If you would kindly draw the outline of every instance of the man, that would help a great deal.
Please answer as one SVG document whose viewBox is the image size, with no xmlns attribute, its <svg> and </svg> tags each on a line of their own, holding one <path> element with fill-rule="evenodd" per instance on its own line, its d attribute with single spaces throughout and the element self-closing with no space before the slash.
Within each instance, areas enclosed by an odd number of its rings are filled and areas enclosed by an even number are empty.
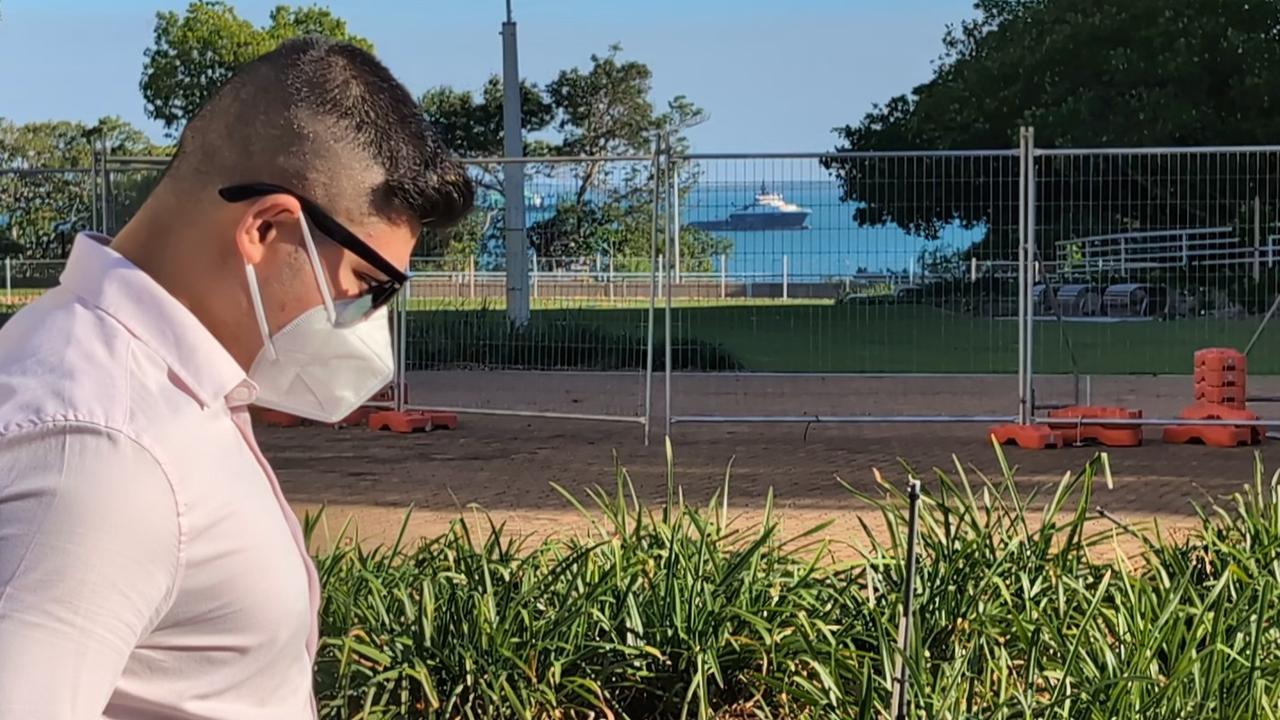
<svg viewBox="0 0 1280 720">
<path fill-rule="evenodd" d="M 471 207 L 473 188 L 461 166 L 449 158 L 408 93 L 375 58 L 353 46 L 311 38 L 290 41 L 239 70 L 184 129 L 174 162 L 142 208 L 114 240 L 86 233 L 78 238 L 59 286 L 12 318 L 0 333 L 0 720 L 61 720 L 97 718 L 291 719 L 315 716 L 311 678 L 317 635 L 318 583 L 296 521 L 253 437 L 247 410 L 251 403 L 327 420 L 348 412 L 391 379 L 391 348 L 385 304 L 397 294 L 420 228 L 452 224 Z"/>
</svg>

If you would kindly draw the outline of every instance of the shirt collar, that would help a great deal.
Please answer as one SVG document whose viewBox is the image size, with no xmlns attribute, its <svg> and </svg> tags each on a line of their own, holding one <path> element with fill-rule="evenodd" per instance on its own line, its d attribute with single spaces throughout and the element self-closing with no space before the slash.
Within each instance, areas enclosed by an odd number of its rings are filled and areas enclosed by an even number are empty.
<svg viewBox="0 0 1280 720">
<path fill-rule="evenodd" d="M 149 275 L 108 246 L 111 240 L 103 235 L 85 232 L 78 235 L 60 280 L 61 285 L 88 303 L 116 319 L 136 338 L 154 352 L 187 387 L 197 401 L 206 407 L 232 399 L 240 401 L 256 394 L 256 390 L 244 371 L 222 345 L 192 313 Z M 232 389 L 243 389 L 232 397 Z"/>
</svg>

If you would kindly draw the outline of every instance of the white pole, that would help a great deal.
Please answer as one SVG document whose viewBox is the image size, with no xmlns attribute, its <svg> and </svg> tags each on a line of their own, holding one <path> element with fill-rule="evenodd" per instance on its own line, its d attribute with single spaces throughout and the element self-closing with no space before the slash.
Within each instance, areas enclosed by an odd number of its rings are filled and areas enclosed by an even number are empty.
<svg viewBox="0 0 1280 720">
<path fill-rule="evenodd" d="M 788 299 L 789 293 L 789 257 L 784 254 L 782 258 L 782 299 Z"/>
<path fill-rule="evenodd" d="M 978 272 L 977 271 L 978 265 L 976 257 L 971 257 L 970 270 L 971 282 L 976 282 L 977 280 Z"/>
<path fill-rule="evenodd" d="M 1019 174 L 1017 270 L 1018 288 L 1018 394 L 1019 402 L 1018 421 L 1021 426 L 1030 422 L 1027 399 L 1025 395 L 1026 385 L 1026 347 L 1027 279 L 1026 228 L 1027 224 L 1026 203 L 1026 195 L 1028 168 L 1028 148 L 1027 127 L 1020 128 Z"/>
<path fill-rule="evenodd" d="M 468 275 L 469 297 L 474 300 L 476 296 L 475 257 L 470 255 L 468 258 Z"/>
<path fill-rule="evenodd" d="M 510 322 L 518 326 L 526 325 L 530 316 L 529 274 L 524 201 L 524 163 L 510 162 L 503 165 L 504 227 L 507 275 L 507 315 Z M 522 113 L 517 51 L 517 29 L 511 13 L 511 2 L 507 0 L 507 20 L 502 24 L 503 54 L 503 107 L 504 153 L 508 158 L 518 159 L 523 157 Z"/>
<path fill-rule="evenodd" d="M 1026 258 L 1033 274 L 1026 280 L 1026 330 L 1024 351 L 1026 355 L 1025 366 L 1026 370 L 1024 395 L 1028 422 L 1035 416 L 1034 375 L 1034 322 L 1036 311 L 1034 302 L 1033 287 L 1038 270 L 1036 230 L 1037 204 L 1034 126 L 1027 128 L 1027 143 L 1026 228 Z"/>
<path fill-rule="evenodd" d="M 681 279 L 681 251 L 680 238 L 679 181 L 678 177 L 679 167 L 678 161 L 672 161 L 672 227 L 674 271 L 674 282 L 679 283 Z"/>
<path fill-rule="evenodd" d="M 1255 196 L 1254 203 L 1254 251 L 1253 274 L 1254 281 L 1258 279 L 1260 275 L 1260 258 L 1261 236 L 1261 221 L 1260 200 L 1260 196 Z"/>
<path fill-rule="evenodd" d="M 664 295 L 666 268 L 664 256 L 663 254 L 659 254 L 657 260 L 657 266 L 659 270 L 657 278 L 658 285 L 657 286 L 659 296 Z"/>
<path fill-rule="evenodd" d="M 536 299 L 538 296 L 538 280 L 539 276 L 538 257 L 535 251 L 530 251 L 531 255 L 532 267 L 531 277 L 532 297 Z"/>
<path fill-rule="evenodd" d="M 727 296 L 727 254 L 720 254 L 720 295 L 721 299 L 725 299 Z"/>
</svg>

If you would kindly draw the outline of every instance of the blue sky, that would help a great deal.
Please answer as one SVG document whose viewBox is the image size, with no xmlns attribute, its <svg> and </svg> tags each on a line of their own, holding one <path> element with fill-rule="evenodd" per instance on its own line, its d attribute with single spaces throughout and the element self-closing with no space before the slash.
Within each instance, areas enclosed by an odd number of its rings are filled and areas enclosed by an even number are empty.
<svg viewBox="0 0 1280 720">
<path fill-rule="evenodd" d="M 560 69 L 588 63 L 590 55 L 620 41 L 626 56 L 648 63 L 654 72 L 654 101 L 684 93 L 709 112 L 711 121 L 691 132 L 695 150 L 704 152 L 809 151 L 829 149 L 835 141 L 830 128 L 857 121 L 871 106 L 928 78 L 945 27 L 972 14 L 969 0 L 513 0 L 520 33 L 521 74 L 543 84 Z M 103 115 L 118 114 L 160 138 L 161 128 L 146 118 L 138 87 L 144 50 L 151 42 L 156 10 L 182 10 L 187 0 L 0 0 L 0 115 L 19 122 L 48 119 L 92 120 Z M 415 94 L 435 85 L 476 88 L 502 65 L 499 27 L 504 11 L 503 0 L 334 0 L 325 4 L 347 20 L 351 30 L 372 40 L 380 56 Z M 239 14 L 260 25 L 277 1 L 234 0 Z"/>
</svg>

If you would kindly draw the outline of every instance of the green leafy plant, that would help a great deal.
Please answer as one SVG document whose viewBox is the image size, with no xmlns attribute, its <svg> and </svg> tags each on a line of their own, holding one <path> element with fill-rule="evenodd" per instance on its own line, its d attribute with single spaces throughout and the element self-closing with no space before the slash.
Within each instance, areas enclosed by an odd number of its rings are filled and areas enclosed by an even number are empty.
<svg viewBox="0 0 1280 720">
<path fill-rule="evenodd" d="M 483 514 L 457 520 L 446 534 L 408 547 L 403 540 L 371 551 L 348 539 L 317 559 L 325 594 L 317 684 L 324 718 L 877 718 L 887 716 L 902 597 L 906 499 L 897 484 L 880 480 L 874 493 L 849 489 L 853 498 L 880 510 L 887 531 L 849 540 L 859 559 L 837 563 L 824 524 L 790 538 L 781 535 L 769 497 L 761 523 L 744 525 L 730 513 L 730 474 L 706 507 L 688 505 L 677 485 L 669 445 L 667 497 L 657 508 L 643 504 L 621 466 L 611 487 L 591 490 L 584 499 L 559 489 L 590 528 L 580 534 L 538 542 L 512 535 Z M 909 716 L 919 718 L 1275 717 L 1280 704 L 1276 587 L 1280 579 L 1280 485 L 1260 472 L 1234 499 L 1201 510 L 1202 528 L 1175 545 L 1137 528 L 1099 523 L 1092 501 L 1096 480 L 1112 481 L 1105 455 L 1043 492 L 1026 491 L 1001 456 L 1002 473 L 993 479 L 959 465 L 927 480 L 921 510 L 916 608 L 906 660 L 911 676 Z M 1129 532 L 1145 539 L 1137 558 L 1120 556 L 1113 540 Z M 323 520 L 307 518 L 308 534 Z"/>
</svg>

